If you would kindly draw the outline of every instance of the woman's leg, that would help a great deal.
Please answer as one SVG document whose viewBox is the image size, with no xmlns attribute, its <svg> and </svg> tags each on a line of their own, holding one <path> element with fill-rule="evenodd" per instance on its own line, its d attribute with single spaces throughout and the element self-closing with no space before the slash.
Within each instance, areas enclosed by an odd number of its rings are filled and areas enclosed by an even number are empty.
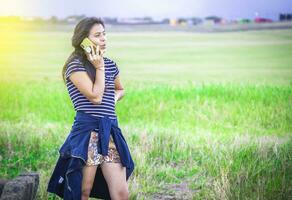
<svg viewBox="0 0 292 200">
<path fill-rule="evenodd" d="M 103 162 L 101 165 L 102 172 L 107 183 L 109 189 L 110 195 L 112 200 L 128 200 L 129 197 L 128 186 L 126 179 L 126 168 L 121 165 L 123 164 L 119 163 L 115 163 Z"/>
<path fill-rule="evenodd" d="M 87 163 L 89 163 L 89 165 L 85 165 L 83 168 L 82 189 L 82 200 L 88 200 L 93 184 L 97 168 L 97 165 L 95 165 L 91 164 L 95 161 L 91 160 L 94 158 L 95 148 L 93 145 L 95 140 L 96 140 L 97 136 L 96 137 L 96 132 L 92 131 L 91 135 L 90 142 L 88 149 L 88 159 Z"/>
<path fill-rule="evenodd" d="M 83 171 L 82 188 L 82 200 L 88 200 L 93 184 L 97 167 L 98 166 L 85 166 L 83 167 Z"/>
</svg>

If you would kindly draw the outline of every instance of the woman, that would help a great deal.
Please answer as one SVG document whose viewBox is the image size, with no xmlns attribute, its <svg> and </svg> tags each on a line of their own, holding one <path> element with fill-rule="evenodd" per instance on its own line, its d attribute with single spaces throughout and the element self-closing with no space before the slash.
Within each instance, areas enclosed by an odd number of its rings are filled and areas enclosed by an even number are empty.
<svg viewBox="0 0 292 200">
<path fill-rule="evenodd" d="M 56 194 L 62 198 L 67 199 L 77 199 L 86 200 L 90 197 L 109 199 L 128 199 L 129 195 L 127 181 L 134 168 L 134 164 L 126 142 L 118 125 L 118 121 L 115 111 L 115 104 L 123 97 L 124 93 L 123 87 L 120 80 L 119 70 L 115 62 L 108 58 L 102 56 L 106 49 L 106 40 L 104 22 L 100 19 L 92 17 L 81 20 L 75 28 L 72 40 L 72 44 L 75 50 L 68 59 L 63 68 L 63 77 L 76 113 L 71 131 L 59 151 L 60 155 L 52 175 L 49 182 L 47 191 Z M 83 50 L 80 45 L 86 36 L 93 43 L 90 54 Z"/>
</svg>

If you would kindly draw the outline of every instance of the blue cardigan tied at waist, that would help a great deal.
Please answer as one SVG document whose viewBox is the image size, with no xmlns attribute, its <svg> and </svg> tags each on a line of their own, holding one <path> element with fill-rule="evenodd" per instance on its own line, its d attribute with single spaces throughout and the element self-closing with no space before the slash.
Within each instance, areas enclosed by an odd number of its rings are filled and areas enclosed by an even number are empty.
<svg viewBox="0 0 292 200">
<path fill-rule="evenodd" d="M 121 162 L 124 167 L 126 167 L 126 179 L 128 180 L 134 169 L 134 163 L 125 139 L 122 134 L 121 130 L 118 126 L 118 119 L 111 119 L 107 116 L 103 117 L 95 117 L 81 111 L 77 111 L 75 116 L 73 125 L 70 133 L 59 150 L 60 155 L 49 182 L 48 185 L 47 191 L 56 194 L 62 198 L 70 200 L 81 199 L 82 173 L 82 167 L 86 164 L 88 153 L 88 148 L 91 132 L 98 128 L 98 152 L 104 156 L 108 154 L 110 136 L 111 134 L 120 158 Z M 108 187 L 100 168 L 98 166 L 90 197 L 99 198 L 110 199 Z"/>
</svg>

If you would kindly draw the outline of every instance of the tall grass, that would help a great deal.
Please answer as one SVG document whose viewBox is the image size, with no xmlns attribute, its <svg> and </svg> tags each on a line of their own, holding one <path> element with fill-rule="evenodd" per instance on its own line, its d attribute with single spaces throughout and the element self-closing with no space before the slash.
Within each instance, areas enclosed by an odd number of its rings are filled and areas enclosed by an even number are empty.
<svg viewBox="0 0 292 200">
<path fill-rule="evenodd" d="M 127 93 L 122 101 L 118 102 L 117 109 L 120 125 L 131 149 L 136 164 L 136 168 L 130 183 L 132 199 L 155 198 L 150 195 L 165 191 L 161 194 L 171 194 L 179 198 L 187 194 L 185 198 L 222 199 L 246 198 L 251 199 L 280 199 L 288 197 L 291 177 L 290 171 L 292 150 L 290 133 L 291 129 L 291 86 L 222 85 L 207 84 L 209 85 L 191 85 L 182 87 L 160 86 L 150 86 L 142 88 L 128 88 Z M 6 95 L 1 97 L 1 136 L 0 140 L 1 152 L 1 176 L 12 177 L 24 170 L 32 170 L 41 172 L 41 183 L 38 194 L 41 199 L 49 198 L 45 190 L 47 182 L 58 155 L 58 149 L 69 132 L 74 113 L 63 85 L 55 84 L 39 84 L 29 83 L 29 85 L 1 84 L 0 93 Z M 187 183 L 188 193 L 185 189 L 175 190 L 175 184 Z"/>
<path fill-rule="evenodd" d="M 192 84 L 179 87 L 166 85 L 142 87 L 144 86 L 126 88 L 126 93 L 124 99 L 117 103 L 117 110 L 119 119 L 122 123 L 143 124 L 154 124 L 161 127 L 167 127 L 185 131 L 183 130 L 195 131 L 196 127 L 222 131 L 234 131 L 260 133 L 277 133 L 278 135 L 288 133 L 291 129 L 291 116 L 292 111 L 291 104 L 292 100 L 291 98 L 292 90 L 291 86 L 279 86 L 236 84 L 213 84 L 193 85 Z M 1 120 L 17 121 L 24 118 L 35 117 L 37 121 L 44 122 L 50 121 L 55 122 L 62 122 L 71 123 L 74 115 L 74 111 L 66 90 L 64 85 L 56 83 L 50 83 L 40 82 L 38 83 L 29 83 L 20 85 L 11 83 L 1 83 L 0 88 L 0 108 L 2 111 L 0 115 Z"/>
</svg>

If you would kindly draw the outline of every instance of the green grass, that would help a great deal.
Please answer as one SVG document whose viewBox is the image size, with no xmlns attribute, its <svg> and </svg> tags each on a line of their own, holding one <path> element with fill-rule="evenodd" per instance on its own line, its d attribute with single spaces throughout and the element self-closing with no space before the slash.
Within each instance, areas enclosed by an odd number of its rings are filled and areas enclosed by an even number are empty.
<svg viewBox="0 0 292 200">
<path fill-rule="evenodd" d="M 286 199 L 291 198 L 292 178 L 291 170 L 292 140 L 292 56 L 292 30 L 276 30 L 272 31 L 257 31 L 230 33 L 150 33 L 108 33 L 109 46 L 108 55 L 118 63 L 126 92 L 125 96 L 117 105 L 117 112 L 120 126 L 127 140 L 136 165 L 134 173 L 130 180 L 131 199 L 153 199 L 168 195 L 174 198 L 197 199 Z M 62 65 L 70 52 L 70 32 L 54 32 L 20 31 L 9 35 L 1 29 L 0 38 L 6 35 L 6 40 L 1 41 L 0 53 L 0 177 L 11 178 L 26 170 L 38 171 L 41 175 L 38 199 L 52 199 L 52 195 L 46 194 L 46 186 L 58 156 L 58 150 L 69 132 L 73 121 L 74 112 L 60 74 Z M 12 49 L 8 45 L 17 45 Z"/>
</svg>

